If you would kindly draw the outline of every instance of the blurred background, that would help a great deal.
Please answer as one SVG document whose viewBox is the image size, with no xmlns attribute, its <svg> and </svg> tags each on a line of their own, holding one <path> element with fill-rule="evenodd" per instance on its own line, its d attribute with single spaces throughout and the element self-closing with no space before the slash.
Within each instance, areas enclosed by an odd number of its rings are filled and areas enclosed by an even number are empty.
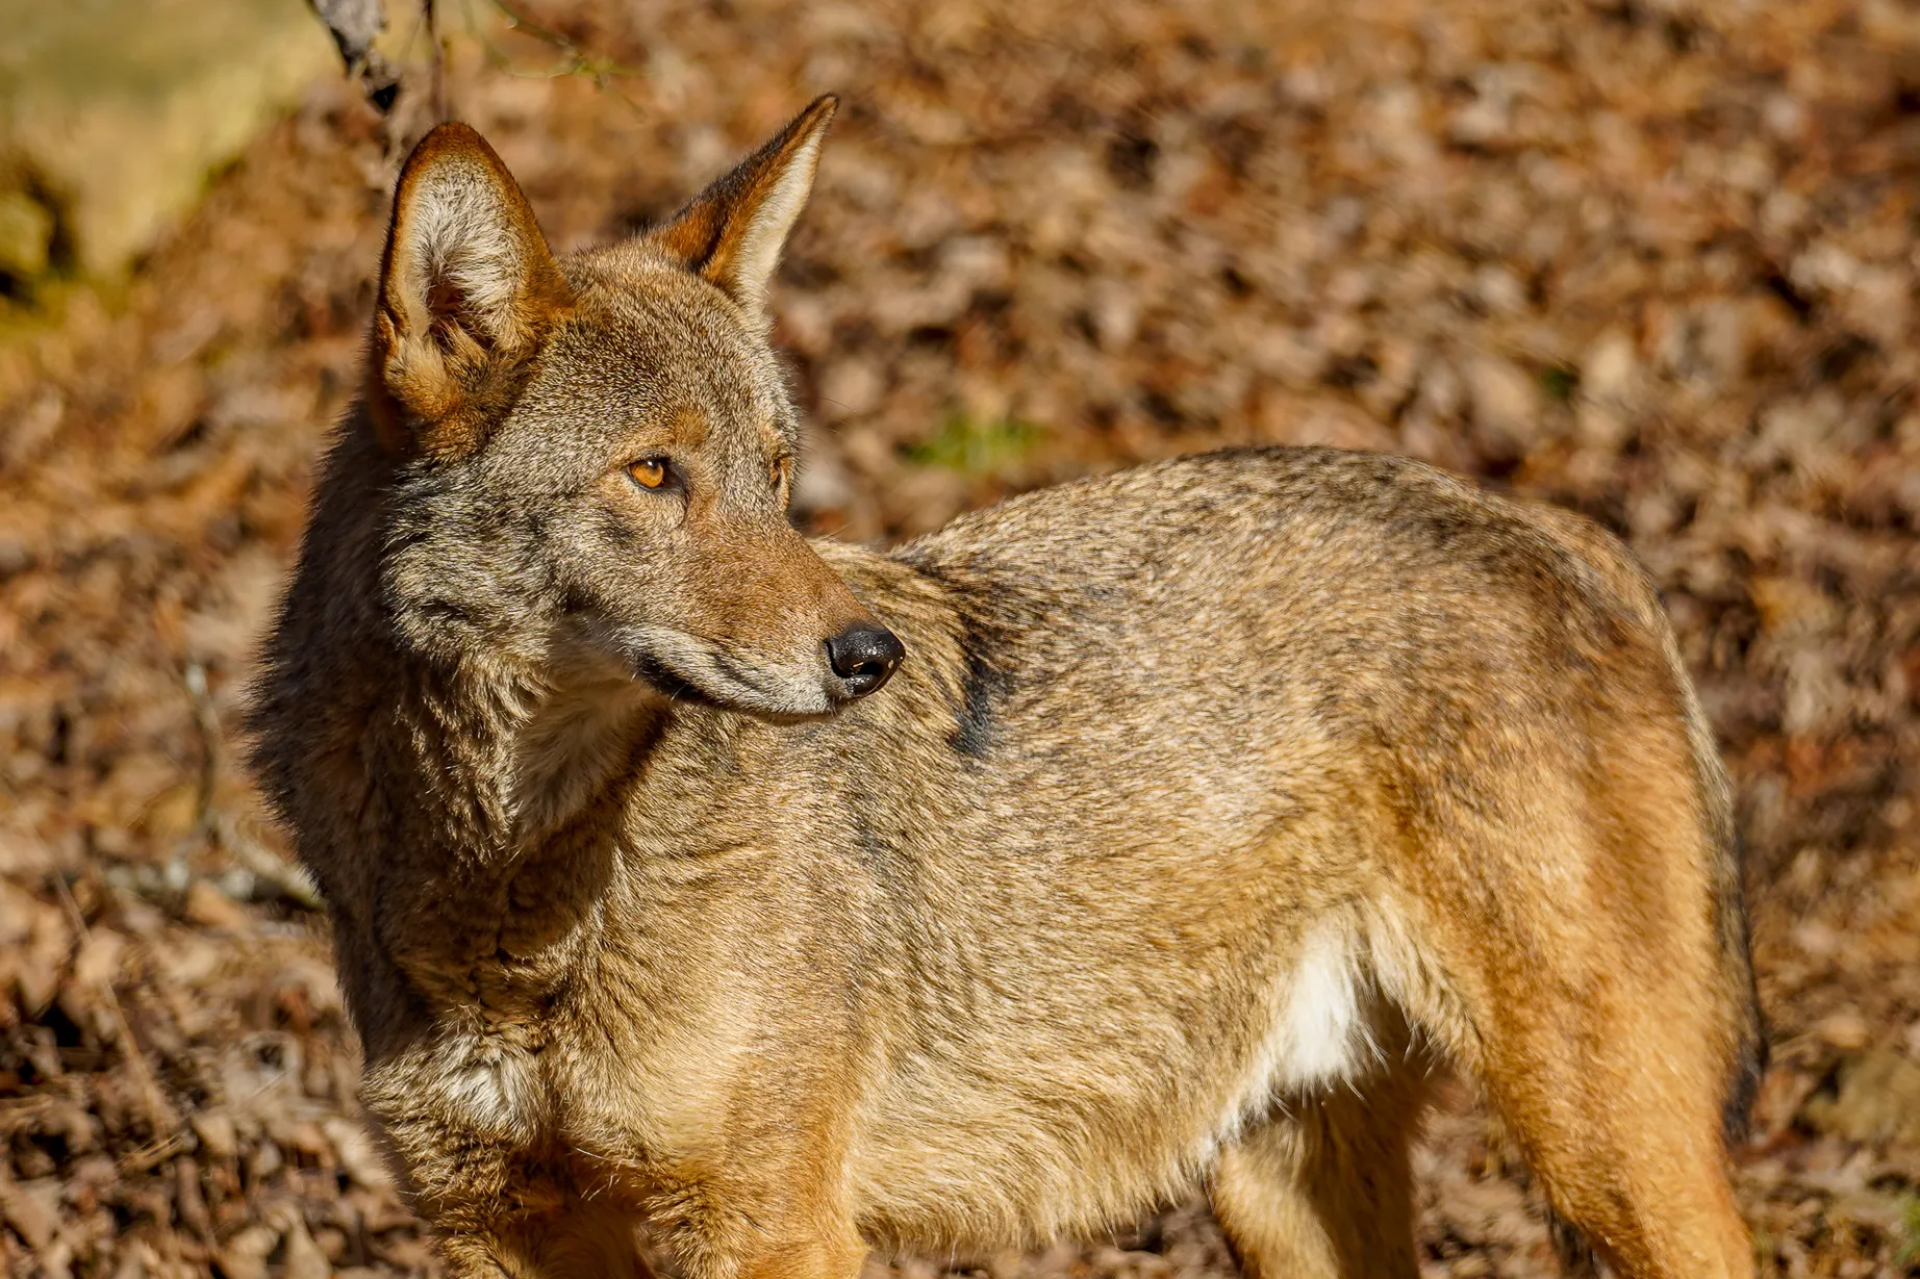
<svg viewBox="0 0 1920 1279">
<path fill-rule="evenodd" d="M 1403 453 L 1587 512 L 1627 539 L 1659 581 L 1738 785 L 1761 988 L 1775 1043 L 1738 1179 L 1766 1276 L 1920 1274 L 1920 408 L 1913 294 L 1920 265 L 1920 6 L 1908 0 L 1114 0 L 1077 4 L 920 0 L 439 0 L 430 27 L 416 0 L 391 0 L 390 28 L 349 78 L 326 29 L 300 0 L 0 0 L 0 947 L 0 1254 L 16 1276 L 414 1274 L 432 1266 L 356 1123 L 355 1058 L 314 902 L 240 771 L 233 730 L 250 660 L 298 538 L 315 450 L 351 398 L 396 161 L 442 109 L 478 125 L 519 176 L 558 248 L 606 241 L 661 217 L 822 90 L 846 100 L 775 294 L 776 335 L 811 430 L 797 513 L 814 532 L 886 543 L 1017 490 L 1216 444 L 1309 442 Z M 1428 1275 L 1552 1275 L 1535 1189 L 1458 1087 L 1420 1155 Z M 1203 1208 L 1178 1205 L 1116 1238 L 978 1262 L 990 1279 L 1226 1279 L 1232 1267 Z M 967 1266 L 904 1257 L 892 1270 L 913 1279 Z"/>
</svg>

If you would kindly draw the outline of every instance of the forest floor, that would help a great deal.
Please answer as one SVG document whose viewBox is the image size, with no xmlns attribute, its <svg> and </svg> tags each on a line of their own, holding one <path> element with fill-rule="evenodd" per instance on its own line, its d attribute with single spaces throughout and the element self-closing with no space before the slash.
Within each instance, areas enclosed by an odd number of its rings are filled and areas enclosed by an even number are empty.
<svg viewBox="0 0 1920 1279">
<path fill-rule="evenodd" d="M 812 431 L 798 508 L 810 529 L 854 540 L 895 540 L 1018 489 L 1217 444 L 1311 442 L 1403 453 L 1588 512 L 1627 539 L 1658 579 L 1738 786 L 1760 986 L 1774 1045 L 1737 1181 L 1768 1277 L 1915 1273 L 1920 1262 L 1920 438 L 1914 291 L 1920 260 L 1920 11 L 1907 0 L 1484 0 L 1310 0 L 1282 5 L 1118 0 L 1081 4 L 640 0 L 535 6 L 549 37 L 453 35 L 447 94 L 514 167 L 559 248 L 616 237 L 665 213 L 821 90 L 846 99 L 776 293 L 777 336 Z M 380 121 L 344 87 L 324 85 L 212 183 L 200 210 L 115 290 L 63 285 L 0 314 L 0 1254 L 16 1275 L 427 1273 L 430 1252 L 356 1123 L 354 1050 L 322 926 L 242 772 L 233 732 L 251 657 L 296 543 L 316 449 L 352 394 L 394 161 Z M 1423 1265 L 1430 1276 L 1553 1274 L 1536 1190 L 1458 1088 L 1420 1151 Z M 994 1279 L 1195 1279 L 1232 1270 L 1204 1208 L 1181 1205 L 1117 1238 L 977 1262 Z M 895 1268 L 923 1279 L 949 1265 L 904 1257 Z"/>
</svg>

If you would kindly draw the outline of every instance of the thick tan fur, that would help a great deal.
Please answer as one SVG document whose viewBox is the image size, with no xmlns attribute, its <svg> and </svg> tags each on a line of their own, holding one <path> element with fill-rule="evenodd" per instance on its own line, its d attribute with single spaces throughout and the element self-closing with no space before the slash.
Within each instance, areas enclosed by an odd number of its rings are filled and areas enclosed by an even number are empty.
<svg viewBox="0 0 1920 1279">
<path fill-rule="evenodd" d="M 1627 1277 L 1725 1279 L 1753 1270 L 1726 1176 L 1721 1111 L 1753 1069 L 1758 1041 L 1725 779 L 1652 588 L 1616 541 L 1575 515 L 1486 493 L 1417 463 L 1324 450 L 1230 451 L 1027 494 L 887 554 L 801 539 L 785 519 L 796 429 L 759 305 L 833 110 L 824 100 L 661 231 L 556 262 L 516 185 L 478 135 L 453 125 L 426 140 L 399 183 L 362 408 L 338 431 L 258 692 L 256 767 L 330 902 L 342 979 L 366 1046 L 365 1104 L 456 1276 L 637 1274 L 640 1224 L 697 1279 L 851 1279 L 870 1247 L 994 1247 L 1109 1227 L 1203 1181 L 1248 1269 L 1260 1276 L 1415 1276 L 1408 1153 L 1430 1069 L 1450 1063 L 1477 1075 L 1565 1216 Z M 885 623 L 908 655 L 879 692 L 847 683 L 826 643 Z"/>
</svg>

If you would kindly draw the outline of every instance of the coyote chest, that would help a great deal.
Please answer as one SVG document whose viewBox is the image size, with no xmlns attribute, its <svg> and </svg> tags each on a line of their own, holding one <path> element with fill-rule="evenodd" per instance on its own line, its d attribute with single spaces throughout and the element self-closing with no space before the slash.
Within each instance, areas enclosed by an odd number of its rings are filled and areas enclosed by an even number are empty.
<svg viewBox="0 0 1920 1279">
<path fill-rule="evenodd" d="M 1380 1026 L 1349 920 L 1312 925 L 1274 958 L 1275 971 L 1248 984 L 1246 1006 L 1211 1006 L 1209 1018 L 1246 1029 L 1206 1046 L 1218 1060 L 1194 1061 L 1196 1047 L 1171 1027 L 1104 1054 L 1087 1052 L 1074 1041 L 1098 1038 L 1098 1026 L 1071 1022 L 1027 1030 L 991 1020 L 990 995 L 956 986 L 921 993 L 924 1005 L 972 1006 L 976 1014 L 905 1028 L 862 1044 L 838 1028 L 805 1048 L 816 1060 L 796 1071 L 787 1039 L 775 1061 L 749 1028 L 778 1034 L 783 1011 L 741 973 L 716 987 L 701 977 L 676 987 L 674 974 L 608 976 L 605 959 L 585 965 L 568 993 L 538 1022 L 501 1024 L 457 1014 L 444 1018 L 431 1051 L 384 1061 L 368 1072 L 370 1110 L 393 1104 L 404 1126 L 428 1103 L 444 1122 L 486 1137 L 508 1163 L 546 1168 L 563 1192 L 618 1197 L 638 1210 L 712 1193 L 715 1170 L 763 1155 L 780 1085 L 843 1094 L 852 1120 L 839 1145 L 854 1215 L 872 1236 L 937 1240 L 954 1247 L 987 1246 L 1008 1232 L 1033 1239 L 1098 1228 L 1141 1202 L 1176 1193 L 1277 1105 L 1292 1105 L 1367 1077 L 1393 1032 Z M 956 1177 L 993 1190 L 992 1225 L 953 1214 L 949 1191 Z M 1097 1115 L 1125 1125 L 1134 1135 L 1124 1160 L 1087 1121 Z M 1017 1103 L 1021 1091 L 1050 1099 L 1039 1111 Z M 888 981 L 896 971 L 882 963 L 871 977 Z M 1139 1081 L 1116 1092 L 1118 1077 Z"/>
</svg>

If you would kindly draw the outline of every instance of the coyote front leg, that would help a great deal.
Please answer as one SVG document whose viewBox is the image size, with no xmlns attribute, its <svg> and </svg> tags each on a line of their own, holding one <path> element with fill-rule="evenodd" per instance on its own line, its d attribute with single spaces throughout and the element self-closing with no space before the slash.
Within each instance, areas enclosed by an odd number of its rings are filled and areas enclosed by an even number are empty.
<svg viewBox="0 0 1920 1279">
<path fill-rule="evenodd" d="M 690 1279 L 857 1279 L 869 1250 L 849 1214 L 825 1204 L 796 1202 L 787 1186 L 780 1202 L 769 1202 L 770 1197 L 729 1198 L 723 1207 L 696 1191 L 704 1209 L 671 1225 L 662 1219 L 680 1213 L 648 1211 L 649 1229 L 672 1251 Z"/>
<path fill-rule="evenodd" d="M 439 1247 L 450 1279 L 652 1279 L 652 1273 L 639 1252 L 631 1218 L 616 1210 L 577 1201 L 562 1211 L 533 1218 L 522 1218 L 492 1229 L 444 1234 Z"/>
<path fill-rule="evenodd" d="M 861 1271 L 868 1249 L 849 1223 L 831 1237 L 823 1237 L 801 1244 L 766 1251 L 750 1259 L 740 1268 L 741 1279 L 854 1279 Z"/>
</svg>

